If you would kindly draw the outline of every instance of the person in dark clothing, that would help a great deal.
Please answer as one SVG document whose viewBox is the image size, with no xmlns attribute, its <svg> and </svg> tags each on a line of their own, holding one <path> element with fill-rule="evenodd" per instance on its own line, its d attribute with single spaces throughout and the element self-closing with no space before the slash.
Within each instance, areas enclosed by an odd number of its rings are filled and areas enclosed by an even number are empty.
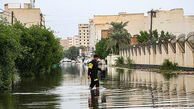
<svg viewBox="0 0 194 109">
<path fill-rule="evenodd" d="M 92 78 L 91 79 L 90 89 L 92 89 L 95 85 L 97 90 L 99 87 L 99 81 L 97 73 L 98 75 L 98 71 L 102 71 L 99 67 L 98 69 L 98 64 L 97 59 L 98 61 L 98 56 L 96 55 L 94 55 L 94 59 L 90 62 L 89 61 L 88 72 L 88 79 Z"/>
</svg>

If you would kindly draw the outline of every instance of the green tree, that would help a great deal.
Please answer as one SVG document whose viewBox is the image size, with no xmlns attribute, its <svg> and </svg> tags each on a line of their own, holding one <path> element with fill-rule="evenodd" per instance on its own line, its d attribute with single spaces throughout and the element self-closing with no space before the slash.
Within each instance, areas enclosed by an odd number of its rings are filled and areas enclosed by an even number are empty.
<svg viewBox="0 0 194 109">
<path fill-rule="evenodd" d="M 52 31 L 42 26 L 35 25 L 29 28 L 27 28 L 23 25 L 18 22 L 17 21 L 14 25 L 10 25 L 6 23 L 0 22 L 0 75 L 0 91 L 1 89 L 5 90 L 10 89 L 12 82 L 14 78 L 13 76 L 16 71 L 18 71 L 20 75 L 20 76 L 24 76 L 26 77 L 35 75 L 39 75 L 41 73 L 43 74 L 47 72 L 50 72 L 51 69 L 53 64 L 57 64 L 61 60 L 63 51 L 62 52 L 62 47 L 60 46 L 59 39 L 56 39 Z"/>
<path fill-rule="evenodd" d="M 64 56 L 69 59 L 74 60 L 76 60 L 79 55 L 79 51 L 80 47 L 77 47 L 73 46 L 68 49 L 69 50 L 64 51 L 65 55 Z M 81 48 L 82 48 L 82 47 L 81 46 Z"/>
<path fill-rule="evenodd" d="M 151 41 L 166 40 L 173 38 L 174 38 L 174 35 L 169 33 L 170 32 L 166 32 L 166 33 L 163 31 L 161 31 L 160 36 L 157 30 L 153 30 L 152 38 L 151 39 L 150 33 L 149 33 L 146 31 L 140 31 L 140 33 L 141 34 L 137 35 L 137 39 L 140 44 L 143 43 L 145 43 Z"/>
<path fill-rule="evenodd" d="M 157 30 L 153 30 L 152 34 L 153 32 L 153 37 L 152 35 L 153 39 L 154 40 L 158 40 L 159 36 L 158 31 Z"/>
<path fill-rule="evenodd" d="M 49 72 L 53 64 L 58 64 L 62 57 L 62 48 L 59 43 L 59 39 L 56 39 L 52 31 L 42 26 L 35 25 L 28 28 L 24 27 L 22 24 L 16 23 L 13 27 L 19 30 L 17 31 L 21 31 L 21 35 L 20 44 L 25 48 L 24 52 L 25 51 L 22 55 L 22 57 L 19 57 L 16 61 L 17 68 L 19 71 L 21 76 L 28 77 L 29 77 L 43 73 Z"/>
<path fill-rule="evenodd" d="M 16 72 L 15 69 L 15 60 L 19 57 L 21 52 L 21 48 L 22 48 L 19 42 L 20 37 L 20 32 L 19 32 L 10 25 L 6 24 L 2 22 L 0 22 L 0 90 L 6 90 L 11 88 L 13 77 L 14 72 Z"/>
<path fill-rule="evenodd" d="M 119 49 L 123 47 L 127 47 L 125 46 L 129 45 L 131 35 L 128 32 L 124 27 L 126 27 L 128 23 L 129 22 L 122 23 L 124 22 L 113 22 L 111 23 L 112 27 L 110 29 L 110 33 L 108 35 L 109 37 L 108 41 L 107 48 L 112 50 L 113 51 L 115 49 L 116 54 L 119 54 Z"/>
<path fill-rule="evenodd" d="M 150 38 L 150 34 L 146 31 L 140 31 L 140 35 L 137 35 L 137 39 L 139 43 L 143 43 L 148 41 Z"/>
<path fill-rule="evenodd" d="M 95 45 L 96 47 L 95 54 L 97 54 L 101 59 L 105 59 L 109 54 L 110 53 L 110 49 L 107 50 L 107 43 L 108 39 L 103 38 Z"/>
</svg>

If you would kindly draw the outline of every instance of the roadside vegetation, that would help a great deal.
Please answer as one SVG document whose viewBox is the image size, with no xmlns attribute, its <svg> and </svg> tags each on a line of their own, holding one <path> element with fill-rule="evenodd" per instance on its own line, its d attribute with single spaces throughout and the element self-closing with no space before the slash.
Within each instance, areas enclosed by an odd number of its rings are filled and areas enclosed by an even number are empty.
<svg viewBox="0 0 194 109">
<path fill-rule="evenodd" d="M 161 40 L 168 41 L 166 40 L 174 38 L 174 35 L 168 32 L 161 31 L 160 34 L 157 30 L 153 30 L 152 33 L 152 37 L 149 32 L 145 31 L 140 31 L 140 32 L 137 36 L 136 34 L 137 38 L 137 39 L 140 45 L 141 44 L 150 43 L 154 41 L 158 41 L 161 42 Z"/>
<path fill-rule="evenodd" d="M 113 52 L 111 53 L 116 53 L 114 54 L 119 55 L 119 49 L 125 47 L 129 45 L 130 43 L 131 34 L 129 33 L 128 33 L 127 29 L 124 28 L 127 26 L 128 22 L 112 22 L 111 25 L 112 27 L 110 29 L 110 33 L 108 35 L 107 45 L 107 49 L 109 49 Z"/>
<path fill-rule="evenodd" d="M 65 57 L 72 60 L 77 60 L 77 58 L 79 55 L 79 51 L 80 49 L 84 49 L 84 47 L 83 46 L 77 47 L 73 46 L 71 47 L 67 50 L 64 51 L 64 53 L 63 57 Z M 83 54 L 82 55 L 84 58 Z"/>
<path fill-rule="evenodd" d="M 165 60 L 164 61 L 160 67 L 161 68 L 153 70 L 151 71 L 165 74 L 172 74 L 173 72 L 180 71 L 180 68 L 179 68 L 177 63 L 174 63 L 167 59 Z M 166 75 L 169 76 L 171 75 Z"/>
<path fill-rule="evenodd" d="M 133 68 L 133 62 L 128 56 L 127 60 L 123 60 L 125 59 L 121 56 L 122 57 L 118 57 L 116 60 L 116 67 L 120 67 L 129 68 Z"/>
<path fill-rule="evenodd" d="M 106 38 L 102 38 L 98 43 L 97 42 L 95 48 L 96 46 L 96 50 L 94 51 L 97 56 L 98 54 L 99 58 L 104 59 L 110 54 L 111 50 L 109 49 L 107 49 L 108 42 L 107 44 L 108 38 L 104 39 Z"/>
<path fill-rule="evenodd" d="M 53 31 L 50 30 L 43 26 L 35 25 L 32 26 L 28 28 L 18 22 L 17 22 L 13 25 L 8 24 L 3 22 L 0 22 L 0 90 L 7 90 L 11 89 L 12 84 L 14 80 L 14 74 L 18 74 L 19 76 L 23 78 L 30 77 L 35 77 L 43 74 L 50 73 L 53 65 L 58 64 L 62 57 L 63 52 L 59 42 L 59 39 L 55 38 Z"/>
</svg>

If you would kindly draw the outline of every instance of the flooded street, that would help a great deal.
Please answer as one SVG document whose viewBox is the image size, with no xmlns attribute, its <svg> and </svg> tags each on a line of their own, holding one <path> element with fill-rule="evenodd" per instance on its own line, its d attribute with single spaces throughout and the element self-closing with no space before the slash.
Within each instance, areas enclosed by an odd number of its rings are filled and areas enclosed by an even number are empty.
<svg viewBox="0 0 194 109">
<path fill-rule="evenodd" d="M 190 108 L 194 108 L 194 75 L 181 75 L 177 76 L 173 75 L 167 75 L 156 73 L 146 72 L 138 70 L 117 69 L 110 67 L 106 69 L 106 74 L 99 75 L 100 77 L 100 91 L 94 90 L 90 91 L 89 88 L 90 81 L 87 78 L 87 66 L 76 64 L 71 64 L 69 63 L 62 65 L 62 73 L 58 73 L 50 75 L 46 77 L 42 77 L 34 79 L 23 80 L 15 85 L 13 93 L 0 93 L 0 109 L 81 109 L 87 109 L 93 107 L 93 109 L 120 108 L 131 108 L 135 109 L 144 108 L 162 108 L 170 109 L 177 108 L 181 109 Z"/>
</svg>

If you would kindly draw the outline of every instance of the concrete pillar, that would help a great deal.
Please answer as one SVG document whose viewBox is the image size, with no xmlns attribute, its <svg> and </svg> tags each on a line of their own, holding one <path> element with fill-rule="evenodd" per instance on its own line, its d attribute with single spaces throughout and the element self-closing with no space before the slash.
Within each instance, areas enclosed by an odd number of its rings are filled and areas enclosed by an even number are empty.
<svg viewBox="0 0 194 109">
<path fill-rule="evenodd" d="M 187 67 L 194 67 L 194 52 L 193 51 L 189 46 L 188 42 L 186 42 L 185 47 L 185 51 L 184 58 L 185 56 L 184 62 L 184 66 Z"/>
</svg>

